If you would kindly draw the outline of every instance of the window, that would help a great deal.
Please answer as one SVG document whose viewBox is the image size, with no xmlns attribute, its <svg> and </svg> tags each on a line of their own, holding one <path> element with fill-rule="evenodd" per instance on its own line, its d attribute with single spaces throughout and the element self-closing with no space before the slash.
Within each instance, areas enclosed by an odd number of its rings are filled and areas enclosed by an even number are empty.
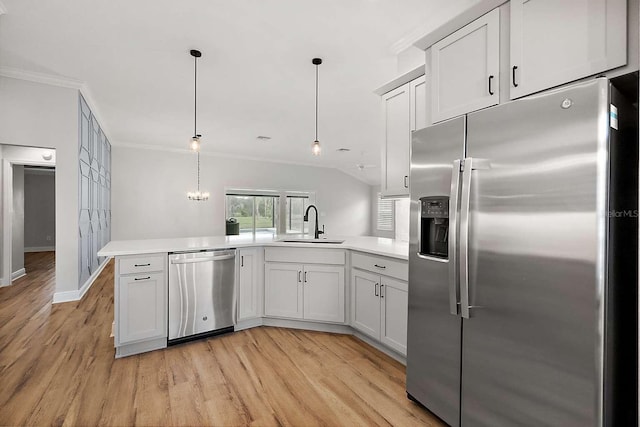
<svg viewBox="0 0 640 427">
<path fill-rule="evenodd" d="M 274 235 L 287 233 L 294 234 L 307 234 L 310 226 L 302 220 L 307 207 L 315 200 L 314 193 L 308 192 L 278 191 L 266 190 L 226 190 L 226 219 L 234 218 L 238 221 L 240 234 Z"/>
<path fill-rule="evenodd" d="M 308 232 L 308 224 L 303 221 L 304 214 L 309 204 L 309 196 L 286 196 L 286 204 L 287 202 L 286 211 L 286 233 L 293 233 L 304 234 Z"/>
<path fill-rule="evenodd" d="M 394 231 L 394 200 L 390 199 L 382 199 L 379 195 L 378 200 L 377 227 L 377 231 Z"/>
</svg>

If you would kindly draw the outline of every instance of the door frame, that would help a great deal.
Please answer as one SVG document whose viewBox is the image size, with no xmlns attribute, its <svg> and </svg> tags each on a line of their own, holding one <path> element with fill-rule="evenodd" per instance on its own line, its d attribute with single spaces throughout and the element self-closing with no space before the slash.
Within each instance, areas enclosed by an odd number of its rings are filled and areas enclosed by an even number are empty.
<svg viewBox="0 0 640 427">
<path fill-rule="evenodd" d="M 2 222 L 3 226 L 2 243 L 2 259 L 3 273 L 0 279 L 0 287 L 10 286 L 12 283 L 12 240 L 13 235 L 12 231 L 13 217 L 13 166 L 38 166 L 55 167 L 56 165 L 50 161 L 26 161 L 2 159 Z"/>
</svg>

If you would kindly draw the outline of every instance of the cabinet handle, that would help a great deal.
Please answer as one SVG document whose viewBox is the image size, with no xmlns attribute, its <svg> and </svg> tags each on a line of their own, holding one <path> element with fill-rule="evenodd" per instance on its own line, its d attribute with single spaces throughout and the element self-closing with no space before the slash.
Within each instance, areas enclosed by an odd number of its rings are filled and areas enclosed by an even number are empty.
<svg viewBox="0 0 640 427">
<path fill-rule="evenodd" d="M 139 281 L 146 280 L 150 279 L 150 276 L 142 278 L 134 278 L 135 281 Z"/>
<path fill-rule="evenodd" d="M 307 271 L 305 271 L 304 274 L 304 282 L 307 283 Z"/>
<path fill-rule="evenodd" d="M 298 281 L 299 283 L 302 282 L 301 276 L 302 272 L 303 271 L 298 271 Z"/>
<path fill-rule="evenodd" d="M 494 95 L 494 91 L 492 89 L 492 81 L 494 77 L 493 75 L 490 75 L 488 79 L 488 91 L 490 95 Z"/>
<path fill-rule="evenodd" d="M 383 269 L 386 269 L 386 266 L 382 266 L 377 264 L 374 264 L 375 267 Z"/>
<path fill-rule="evenodd" d="M 383 290 L 384 286 L 382 283 L 380 286 L 380 297 L 383 298 L 384 298 Z"/>
<path fill-rule="evenodd" d="M 147 264 L 134 264 L 135 267 L 141 267 L 148 266 L 152 265 L 149 263 L 145 263 Z"/>
<path fill-rule="evenodd" d="M 374 292 L 375 296 L 379 296 L 378 289 L 379 284 L 377 283 L 375 283 Z"/>
<path fill-rule="evenodd" d="M 245 257 L 241 256 L 241 267 L 244 267 L 244 261 L 243 263 L 244 258 Z"/>
<path fill-rule="evenodd" d="M 408 185 L 408 176 L 404 176 L 403 181 L 404 179 L 404 188 L 409 188 Z"/>
<path fill-rule="evenodd" d="M 514 87 L 518 87 L 518 84 L 516 82 L 516 71 L 518 68 L 517 66 L 513 66 L 512 69 L 512 82 Z"/>
</svg>

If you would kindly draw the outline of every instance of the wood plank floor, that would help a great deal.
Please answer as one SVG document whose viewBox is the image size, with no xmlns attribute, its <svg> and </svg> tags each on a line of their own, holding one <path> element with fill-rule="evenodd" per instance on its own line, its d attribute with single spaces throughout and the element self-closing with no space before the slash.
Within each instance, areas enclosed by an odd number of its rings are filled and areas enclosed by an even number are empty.
<svg viewBox="0 0 640 427">
<path fill-rule="evenodd" d="M 301 426 L 324 425 L 417 425 L 438 426 L 443 425 L 432 414 L 406 399 L 405 391 L 405 370 L 402 365 L 352 336 L 276 328 L 262 327 L 122 359 L 114 359 L 113 339 L 109 337 L 113 318 L 113 261 L 107 266 L 81 302 L 51 305 L 54 288 L 54 253 L 26 253 L 27 276 L 16 281 L 12 287 L 0 288 L 0 425 L 220 425 L 284 425 Z"/>
</svg>

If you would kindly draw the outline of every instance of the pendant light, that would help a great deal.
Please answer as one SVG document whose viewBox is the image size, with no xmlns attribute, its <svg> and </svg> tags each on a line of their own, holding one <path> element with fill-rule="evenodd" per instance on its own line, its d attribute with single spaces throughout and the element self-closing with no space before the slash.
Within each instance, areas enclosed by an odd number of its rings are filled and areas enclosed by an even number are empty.
<svg viewBox="0 0 640 427">
<path fill-rule="evenodd" d="M 188 192 L 187 196 L 189 200 L 204 201 L 209 198 L 209 192 L 200 192 L 200 141 L 201 135 L 197 133 L 197 58 L 202 56 L 201 52 L 197 50 L 190 50 L 190 55 L 194 57 L 194 135 L 191 139 L 190 148 L 197 153 L 197 191 L 193 192 Z"/>
<path fill-rule="evenodd" d="M 318 66 L 323 63 L 321 58 L 313 58 L 312 62 L 316 68 L 316 75 L 315 98 L 315 139 L 312 145 L 312 151 L 313 155 L 318 156 L 321 154 L 321 148 L 320 143 L 318 139 Z"/>
</svg>

